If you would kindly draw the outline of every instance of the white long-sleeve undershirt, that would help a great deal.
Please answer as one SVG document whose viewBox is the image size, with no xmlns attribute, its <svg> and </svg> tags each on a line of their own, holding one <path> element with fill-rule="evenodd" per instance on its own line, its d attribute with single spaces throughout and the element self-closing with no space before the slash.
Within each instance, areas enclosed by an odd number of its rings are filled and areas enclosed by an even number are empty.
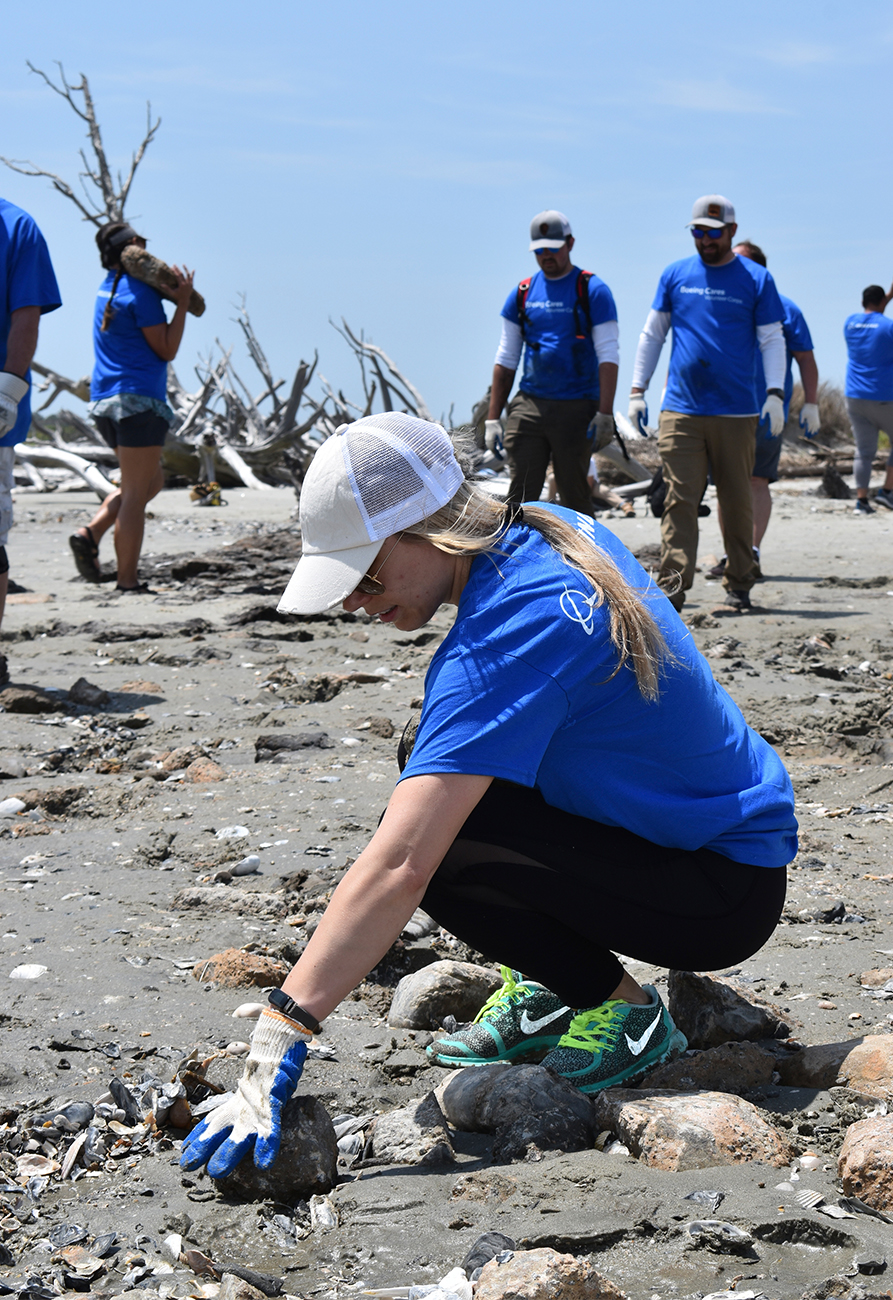
<svg viewBox="0 0 893 1300">
<path fill-rule="evenodd" d="M 632 388 L 646 390 L 651 380 L 671 325 L 671 313 L 651 309 L 639 339 L 633 371 Z M 756 335 L 762 358 L 766 388 L 784 388 L 786 368 L 786 348 L 781 321 L 756 326 Z"/>
<path fill-rule="evenodd" d="M 508 369 L 516 370 L 520 361 L 523 342 L 521 326 L 501 317 L 502 333 L 494 364 L 500 365 Z M 598 364 L 609 363 L 619 364 L 619 323 L 615 320 L 592 326 L 592 338 Z"/>
</svg>

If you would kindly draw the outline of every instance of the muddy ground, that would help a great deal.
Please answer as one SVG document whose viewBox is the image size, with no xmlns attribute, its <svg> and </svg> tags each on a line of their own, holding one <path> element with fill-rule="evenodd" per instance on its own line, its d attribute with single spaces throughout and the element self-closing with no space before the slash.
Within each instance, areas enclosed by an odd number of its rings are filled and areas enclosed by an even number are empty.
<svg viewBox="0 0 893 1300">
<path fill-rule="evenodd" d="M 92 507 L 88 495 L 19 496 L 10 548 L 13 578 L 31 591 L 11 599 L 0 642 L 14 683 L 57 691 L 58 706 L 45 713 L 0 715 L 0 800 L 22 795 L 25 811 L 0 822 L 0 984 L 0 1121 L 38 1101 L 47 1108 L 103 1094 L 113 1073 L 135 1081 L 147 1069 L 166 1078 L 193 1047 L 203 1056 L 249 1034 L 232 1009 L 257 995 L 197 981 L 192 965 L 231 945 L 294 960 L 339 875 L 367 841 L 394 784 L 396 739 L 422 694 L 426 664 L 450 624 L 447 610 L 419 634 L 403 635 L 344 614 L 281 622 L 273 612 L 298 550 L 291 492 L 230 492 L 228 510 L 196 509 L 176 490 L 157 499 L 147 529 L 143 575 L 158 589 L 155 597 L 121 597 L 76 579 L 66 538 Z M 893 1228 L 867 1218 L 836 1224 L 797 1207 L 784 1171 L 753 1165 L 671 1174 L 595 1150 L 500 1168 L 489 1163 L 489 1137 L 458 1134 L 456 1165 L 440 1170 L 376 1167 L 347 1171 L 333 1195 L 341 1226 L 293 1241 L 272 1222 L 279 1207 L 227 1202 L 204 1176 L 179 1174 L 177 1134 L 138 1158 L 44 1191 L 38 1220 L 7 1235 L 9 1280 L 47 1271 L 50 1255 L 38 1244 L 51 1226 L 72 1222 L 127 1241 L 179 1231 L 209 1255 L 279 1275 L 290 1294 L 327 1296 L 394 1284 L 434 1283 L 459 1261 L 478 1234 L 493 1227 L 521 1242 L 583 1252 L 632 1297 L 691 1296 L 737 1286 L 784 1298 L 849 1268 L 858 1254 L 893 1254 Z M 723 590 L 700 573 L 685 613 L 719 680 L 788 762 L 798 799 L 802 849 L 791 873 L 786 921 L 741 973 L 797 1020 L 796 1034 L 806 1045 L 890 1031 L 893 1015 L 859 986 L 861 971 L 893 965 L 891 827 L 893 813 L 893 516 L 854 517 L 850 503 L 817 499 L 814 480 L 780 484 L 751 614 L 718 613 Z M 444 1077 L 422 1054 L 428 1035 L 386 1027 L 390 988 L 404 968 L 456 950 L 439 934 L 392 956 L 327 1022 L 321 1042 L 334 1051 L 309 1063 L 298 1091 L 318 1095 L 332 1114 L 377 1114 L 425 1094 Z M 834 1192 L 840 1129 L 828 1094 L 772 1086 L 758 1101 L 828 1160 L 791 1186 Z M 762 1233 L 749 1260 L 683 1249 L 678 1226 L 693 1215 L 683 1196 L 702 1187 L 726 1191 L 720 1217 Z M 262 874 L 234 879 L 242 913 L 174 905 L 174 896 L 251 852 L 260 855 Z M 601 518 L 646 560 L 658 541 L 658 522 L 640 506 L 637 519 Z M 329 737 L 282 762 L 258 761 L 257 737 L 303 732 Z M 252 914 L 249 895 L 285 889 L 282 920 Z M 109 693 L 107 702 L 74 705 L 64 695 L 80 677 Z M 181 773 L 202 756 L 220 765 L 224 779 L 196 784 Z M 714 515 L 702 521 L 702 558 L 721 549 Z M 119 1260 L 92 1289 L 120 1292 L 126 1266 Z M 7 978 L 21 964 L 47 967 L 33 981 Z M 635 963 L 633 973 L 661 985 L 666 974 Z M 235 840 L 216 837 L 232 825 L 248 832 Z M 182 749 L 160 772 L 158 756 Z"/>
</svg>

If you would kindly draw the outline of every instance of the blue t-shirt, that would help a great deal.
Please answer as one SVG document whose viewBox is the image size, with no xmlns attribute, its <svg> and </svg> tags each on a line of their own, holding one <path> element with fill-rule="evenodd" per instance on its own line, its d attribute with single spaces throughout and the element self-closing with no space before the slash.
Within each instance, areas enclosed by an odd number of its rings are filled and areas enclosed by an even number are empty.
<svg viewBox="0 0 893 1300">
<path fill-rule="evenodd" d="M 845 392 L 847 397 L 880 401 L 893 401 L 893 321 L 889 320 L 879 311 L 854 313 L 845 321 L 844 334 L 848 350 L 848 361 Z"/>
<path fill-rule="evenodd" d="M 643 593 L 676 661 L 665 668 L 659 702 L 645 702 L 629 666 L 618 672 L 606 608 L 593 607 L 589 583 L 563 563 L 537 530 L 522 524 L 511 528 L 511 555 L 477 556 L 459 602 L 456 622 L 434 656 L 427 674 L 423 709 L 414 749 L 401 779 L 428 773 L 485 774 L 539 790 L 548 804 L 604 824 L 623 827 L 655 843 L 690 850 L 705 847 L 743 863 L 774 868 L 788 863 L 798 851 L 793 792 L 785 767 L 767 742 L 747 726 L 739 709 L 715 679 L 685 625 L 624 545 L 605 527 L 569 509 L 545 506 L 580 530 L 611 557 L 627 580 Z"/>
<path fill-rule="evenodd" d="M 43 314 L 56 310 L 61 304 L 61 297 L 45 240 L 33 219 L 27 212 L 0 198 L 0 371 L 6 368 L 7 345 L 12 313 L 20 308 L 38 306 Z M 30 390 L 19 402 L 16 424 L 0 440 L 0 446 L 14 446 L 26 439 L 31 423 Z M 30 368 L 24 377 L 31 384 Z"/>
<path fill-rule="evenodd" d="M 662 274 L 652 307 L 655 311 L 671 313 L 673 339 L 667 388 L 661 407 L 665 410 L 701 416 L 744 416 L 759 413 L 755 380 L 757 345 L 756 327 L 784 320 L 784 309 L 770 273 L 756 262 L 736 256 L 733 261 L 719 267 L 708 267 L 698 254 L 670 265 Z"/>
<path fill-rule="evenodd" d="M 532 278 L 524 309 L 527 319 L 524 326 L 525 345 L 522 377 L 518 390 L 545 400 L 598 399 L 600 390 L 597 358 L 584 306 L 578 303 L 576 316 L 578 268 L 574 268 L 560 279 L 549 279 L 539 270 Z M 605 283 L 593 274 L 588 286 L 592 327 L 617 319 L 617 311 L 611 292 Z M 506 300 L 500 315 L 515 324 L 520 324 L 516 287 Z M 577 324 L 583 336 L 577 338 Z"/>
<path fill-rule="evenodd" d="M 102 333 L 101 324 L 117 273 L 110 271 L 100 288 L 95 307 L 93 332 L 95 359 L 91 388 L 91 401 L 96 401 L 121 393 L 135 393 L 165 402 L 167 363 L 154 352 L 142 333 L 142 328 L 167 323 L 161 297 L 156 290 L 125 273 L 120 279 L 112 304 L 113 316 L 107 330 Z"/>
<path fill-rule="evenodd" d="M 784 415 L 787 422 L 793 389 L 793 377 L 792 368 L 793 354 L 813 350 L 813 342 L 804 317 L 798 306 L 788 297 L 778 294 L 784 310 L 784 317 L 782 323 L 786 349 L 786 364 L 784 388 Z M 761 354 L 757 351 L 755 376 L 757 393 L 757 409 L 761 410 L 766 400 L 767 392 Z M 760 421 L 760 432 L 768 432 L 769 419 Z"/>
</svg>

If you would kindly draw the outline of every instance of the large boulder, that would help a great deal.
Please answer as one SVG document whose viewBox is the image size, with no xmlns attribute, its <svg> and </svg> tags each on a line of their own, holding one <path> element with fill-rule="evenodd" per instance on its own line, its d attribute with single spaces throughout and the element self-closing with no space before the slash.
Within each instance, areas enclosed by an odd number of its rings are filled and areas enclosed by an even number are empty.
<svg viewBox="0 0 893 1300">
<path fill-rule="evenodd" d="M 893 1097 L 893 1035 L 869 1035 L 856 1039 L 808 1047 L 781 1060 L 778 1066 L 781 1082 L 788 1086 L 826 1088 L 833 1086 L 845 1086 L 864 1095 L 885 1099 Z"/>
<path fill-rule="evenodd" d="M 527 1251 L 517 1251 L 505 1262 L 499 1263 L 497 1257 L 483 1266 L 475 1293 L 475 1300 L 624 1300 L 624 1293 L 614 1284 L 597 1271 L 588 1258 L 578 1258 L 570 1254 L 562 1254 L 548 1247 Z"/>
<path fill-rule="evenodd" d="M 681 1091 L 717 1090 L 729 1093 L 741 1094 L 770 1083 L 777 1066 L 776 1058 L 773 1053 L 751 1042 L 732 1042 L 692 1054 L 682 1056 L 658 1066 L 647 1075 L 644 1086 L 647 1090 L 666 1089 Z"/>
<path fill-rule="evenodd" d="M 241 1199 L 270 1200 L 289 1205 L 329 1191 L 336 1183 L 338 1149 L 332 1121 L 322 1103 L 314 1096 L 299 1096 L 288 1101 L 282 1111 L 281 1144 L 277 1158 L 268 1169 L 257 1169 L 250 1154 L 244 1158 L 231 1174 L 216 1181 L 221 1191 Z"/>
<path fill-rule="evenodd" d="M 685 1035 L 691 1048 L 709 1048 L 733 1041 L 754 1041 L 767 1038 L 780 1038 L 789 1036 L 790 1028 L 779 1009 L 752 994 L 735 988 L 729 982 L 687 971 L 670 971 L 668 979 L 668 1008 L 677 1026 Z"/>
<path fill-rule="evenodd" d="M 518 1120 L 562 1109 L 585 1125 L 592 1124 L 592 1104 L 588 1096 L 582 1093 L 568 1081 L 538 1065 L 511 1066 L 502 1063 L 461 1070 L 444 1081 L 434 1092 L 449 1123 L 461 1131 L 492 1133 Z"/>
<path fill-rule="evenodd" d="M 495 969 L 458 961 L 443 960 L 431 963 L 401 978 L 395 991 L 388 1017 L 388 1024 L 392 1027 L 419 1029 L 438 1029 L 447 1015 L 452 1015 L 459 1023 L 472 1020 L 487 999 L 503 983 L 500 974 Z"/>
<path fill-rule="evenodd" d="M 861 1120 L 849 1126 L 839 1155 L 838 1171 L 845 1195 L 857 1198 L 876 1210 L 883 1211 L 893 1209 L 893 1115 Z"/>
<path fill-rule="evenodd" d="M 614 1132 L 636 1157 L 651 1167 L 676 1171 L 755 1162 L 781 1167 L 793 1160 L 796 1151 L 782 1134 L 766 1121 L 756 1107 L 743 1099 L 720 1092 L 680 1093 L 665 1091 L 645 1092 L 633 1089 L 607 1089 L 593 1099 L 597 1127 Z"/>
</svg>

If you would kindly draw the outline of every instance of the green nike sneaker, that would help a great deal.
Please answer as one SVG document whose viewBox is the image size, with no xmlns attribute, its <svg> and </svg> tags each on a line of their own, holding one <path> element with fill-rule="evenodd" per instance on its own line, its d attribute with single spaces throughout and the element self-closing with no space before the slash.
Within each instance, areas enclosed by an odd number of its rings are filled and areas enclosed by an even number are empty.
<svg viewBox="0 0 893 1300">
<path fill-rule="evenodd" d="M 591 1093 L 635 1079 L 654 1066 L 680 1054 L 688 1045 L 686 1037 L 678 1030 L 654 987 L 646 984 L 642 987 L 652 1000 L 645 1007 L 614 1000 L 578 1013 L 554 1050 L 547 1055 L 541 1064 L 564 1077 L 585 1093 Z"/>
<path fill-rule="evenodd" d="M 521 973 L 502 966 L 501 971 L 504 983 L 487 1001 L 471 1024 L 431 1044 L 426 1051 L 433 1064 L 450 1067 L 481 1065 L 501 1061 L 527 1060 L 536 1062 L 557 1045 L 572 1023 L 575 1012 L 541 984 L 524 979 Z"/>
</svg>

